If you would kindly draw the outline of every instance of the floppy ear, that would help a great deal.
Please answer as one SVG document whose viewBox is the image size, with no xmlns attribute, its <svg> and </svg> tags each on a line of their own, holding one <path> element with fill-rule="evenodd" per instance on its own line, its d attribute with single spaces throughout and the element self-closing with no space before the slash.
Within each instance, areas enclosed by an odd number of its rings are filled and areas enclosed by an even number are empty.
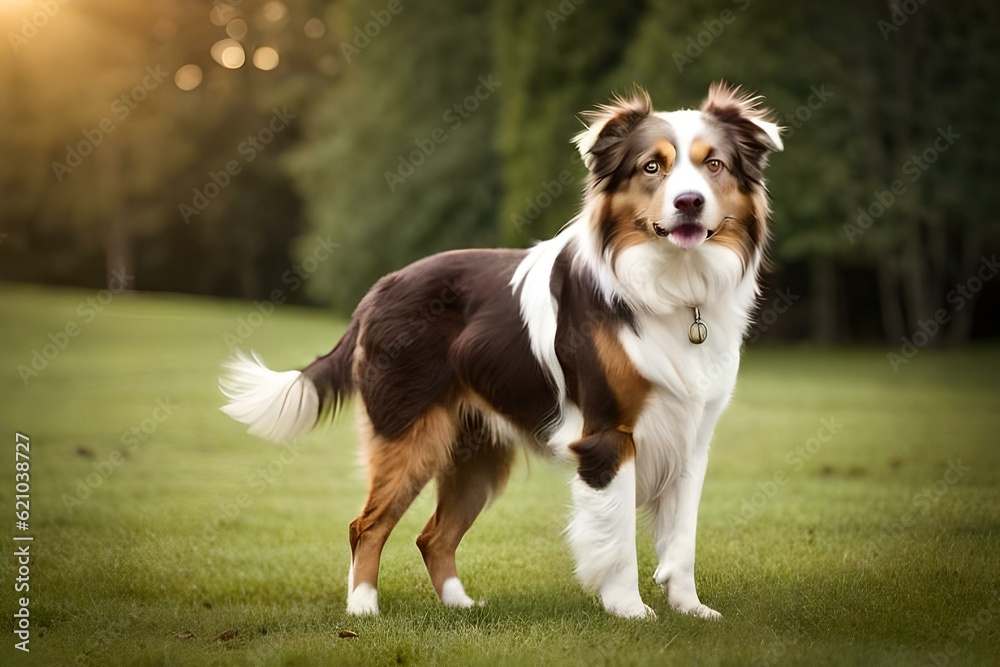
<svg viewBox="0 0 1000 667">
<path fill-rule="evenodd" d="M 635 129 L 639 123 L 652 114 L 652 105 L 648 94 L 644 89 L 638 87 L 630 97 L 615 96 L 608 105 L 599 105 L 595 110 L 582 113 L 587 128 L 573 139 L 587 168 L 596 176 L 609 152 Z"/>
<path fill-rule="evenodd" d="M 744 143 L 757 146 L 762 154 L 767 151 L 783 151 L 783 144 L 780 134 L 782 129 L 771 120 L 774 115 L 772 111 L 760 106 L 761 96 L 743 93 L 739 86 L 731 86 L 721 81 L 711 85 L 707 97 L 702 105 L 701 111 L 715 117 L 722 122 L 731 124 L 742 136 Z"/>
</svg>

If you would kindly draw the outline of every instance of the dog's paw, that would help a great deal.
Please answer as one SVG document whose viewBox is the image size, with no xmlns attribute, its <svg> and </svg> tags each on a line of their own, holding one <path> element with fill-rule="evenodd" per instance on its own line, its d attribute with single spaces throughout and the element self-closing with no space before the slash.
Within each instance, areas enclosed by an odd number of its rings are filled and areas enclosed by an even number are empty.
<svg viewBox="0 0 1000 667">
<path fill-rule="evenodd" d="M 681 605 L 672 603 L 672 607 L 677 611 L 681 613 L 709 620 L 716 621 L 723 620 L 723 615 L 700 602 L 692 605 Z"/>
<path fill-rule="evenodd" d="M 346 610 L 348 614 L 356 616 L 377 615 L 379 612 L 378 606 L 377 589 L 366 583 L 362 583 L 349 593 Z"/>
<path fill-rule="evenodd" d="M 622 618 L 639 619 L 648 619 L 653 620 L 657 618 L 655 611 L 639 599 L 637 602 L 625 603 L 605 603 L 605 609 L 609 613 Z"/>
<path fill-rule="evenodd" d="M 484 601 L 475 601 L 465 593 L 463 586 L 458 578 L 453 577 L 446 580 L 442 587 L 442 592 L 440 598 L 443 604 L 449 607 L 462 608 L 466 609 L 484 605 Z"/>
</svg>

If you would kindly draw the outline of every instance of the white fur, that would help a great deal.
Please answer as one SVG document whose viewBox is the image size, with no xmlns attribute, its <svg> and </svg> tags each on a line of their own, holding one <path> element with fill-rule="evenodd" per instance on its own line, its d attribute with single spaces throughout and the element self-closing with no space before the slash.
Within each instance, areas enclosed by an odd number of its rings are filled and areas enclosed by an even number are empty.
<svg viewBox="0 0 1000 667">
<path fill-rule="evenodd" d="M 772 151 L 784 151 L 783 142 L 780 135 L 780 127 L 774 123 L 756 118 L 750 120 L 762 130 L 762 135 L 758 135 L 758 139 L 762 140 L 765 145 Z"/>
<path fill-rule="evenodd" d="M 573 458 L 568 446 L 580 439 L 584 426 L 584 416 L 578 407 L 570 401 L 565 401 L 562 407 L 560 420 L 548 436 L 547 445 L 555 455 L 568 460 Z"/>
<path fill-rule="evenodd" d="M 560 405 L 565 395 L 565 378 L 556 356 L 555 345 L 557 322 L 556 317 L 557 305 L 550 289 L 551 275 L 554 263 L 564 247 L 574 235 L 563 232 L 546 241 L 540 242 L 530 249 L 513 274 L 510 284 L 515 293 L 520 289 L 520 309 L 522 320 L 526 325 L 533 354 L 542 366 L 557 392 Z"/>
<path fill-rule="evenodd" d="M 577 575 L 586 586 L 597 590 L 607 610 L 620 616 L 639 617 L 652 614 L 639 598 L 635 537 L 636 505 L 647 506 L 653 511 L 658 565 L 654 576 L 674 610 L 707 618 L 720 618 L 718 613 L 701 603 L 693 584 L 697 514 L 713 429 L 735 387 L 741 345 L 757 295 L 758 253 L 748 265 L 729 247 L 706 242 L 686 250 L 662 238 L 622 250 L 616 257 L 603 252 L 589 221 L 594 205 L 590 203 L 561 235 L 573 240 L 576 262 L 595 277 L 600 292 L 609 303 L 614 296 L 624 300 L 635 313 L 638 333 L 624 326 L 617 336 L 635 366 L 653 387 L 633 432 L 637 452 L 635 462 L 626 462 L 608 487 L 596 491 L 577 478 L 573 483 L 574 512 L 566 533 L 577 563 Z M 708 230 L 719 229 L 727 213 L 715 199 L 703 168 L 690 162 L 689 145 L 704 131 L 700 111 L 683 111 L 659 115 L 673 125 L 678 153 L 661 214 L 668 227 L 675 214 L 673 199 L 683 192 L 698 192 L 705 200 L 701 219 Z M 548 295 L 552 262 L 533 257 L 525 260 L 517 272 L 526 288 L 530 275 L 532 290 L 522 288 L 521 306 L 536 358 L 551 376 L 563 376 L 553 353 L 558 306 Z M 583 415 L 560 392 L 561 418 L 549 436 L 549 447 L 566 455 L 568 446 L 583 436 Z M 687 339 L 697 305 L 710 334 L 701 346 Z M 600 125 L 577 136 L 577 144 L 584 153 L 599 135 Z M 776 126 L 762 121 L 757 123 L 775 147 L 781 148 Z M 558 254 L 566 243 L 551 244 L 531 252 Z"/>
<path fill-rule="evenodd" d="M 714 400 L 706 406 L 700 417 L 691 449 L 680 459 L 683 467 L 651 504 L 654 512 L 654 527 L 658 565 L 654 573 L 654 580 L 661 585 L 670 605 L 677 611 L 713 620 L 720 619 L 721 614 L 701 603 L 695 588 L 694 571 L 697 515 L 708 458 L 709 445 L 715 425 L 726 404 L 726 400 Z"/>
<path fill-rule="evenodd" d="M 225 364 L 226 373 L 220 380 L 220 389 L 230 402 L 220 409 L 231 417 L 249 426 L 249 433 L 277 442 L 287 441 L 305 433 L 315 426 L 318 418 L 319 398 L 315 387 L 309 379 L 299 371 L 276 372 L 267 368 L 256 354 L 251 351 L 252 358 L 241 352 Z"/>
<path fill-rule="evenodd" d="M 444 581 L 442 585 L 441 600 L 446 606 L 461 608 L 472 608 L 478 604 L 464 592 L 464 588 L 460 580 L 456 577 L 450 577 Z"/>
<path fill-rule="evenodd" d="M 707 172 L 700 163 L 696 164 L 691 161 L 689 152 L 693 141 L 700 136 L 704 128 L 700 111 L 684 110 L 667 113 L 655 114 L 670 123 L 675 133 L 674 143 L 676 154 L 674 165 L 667 180 L 663 203 L 662 220 L 670 221 L 677 212 L 673 202 L 681 193 L 696 192 L 705 198 L 701 218 L 707 229 L 714 230 L 721 224 L 726 213 L 711 195 L 712 190 L 708 180 Z M 668 228 L 674 226 L 668 223 Z"/>
<path fill-rule="evenodd" d="M 362 583 L 348 593 L 347 609 L 347 613 L 355 616 L 374 615 L 379 614 L 377 590 L 368 583 Z"/>
<path fill-rule="evenodd" d="M 638 573 L 636 547 L 636 530 L 635 463 L 629 460 L 621 466 L 613 480 L 604 489 L 596 490 L 577 478 L 572 483 L 574 506 L 572 518 L 567 529 L 568 541 L 575 557 L 577 577 L 586 588 L 596 590 L 608 612 L 623 617 L 654 617 L 652 610 L 643 603 L 638 590 Z"/>
<path fill-rule="evenodd" d="M 488 406 L 485 401 L 461 401 L 458 407 L 460 420 L 469 421 L 478 418 L 482 423 L 489 435 L 492 443 L 499 446 L 506 446 L 521 440 L 527 437 L 510 420 L 499 414 Z"/>
</svg>

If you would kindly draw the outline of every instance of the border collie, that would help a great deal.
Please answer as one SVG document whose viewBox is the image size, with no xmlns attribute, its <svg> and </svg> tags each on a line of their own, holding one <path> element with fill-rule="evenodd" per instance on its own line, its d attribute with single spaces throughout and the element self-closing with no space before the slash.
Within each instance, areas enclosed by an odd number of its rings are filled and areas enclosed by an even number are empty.
<svg viewBox="0 0 1000 667">
<path fill-rule="evenodd" d="M 309 430 L 353 393 L 359 393 L 358 416 L 370 487 L 364 508 L 348 529 L 351 549 L 347 609 L 350 614 L 376 614 L 380 554 L 393 527 L 429 481 L 437 481 L 438 506 L 416 541 L 435 589 L 444 605 L 473 607 L 456 572 L 455 549 L 486 504 L 504 488 L 518 445 L 574 462 L 573 509 L 567 533 L 580 581 L 598 594 L 607 612 L 622 617 L 654 617 L 639 595 L 636 543 L 637 507 L 652 513 L 658 565 L 653 575 L 674 610 L 714 620 L 721 615 L 701 602 L 695 588 L 694 567 L 697 514 L 713 430 L 734 389 L 741 343 L 755 306 L 768 233 L 769 203 L 762 173 L 769 152 L 782 150 L 780 129 L 755 97 L 721 83 L 713 85 L 700 109 L 656 113 L 643 89 L 586 113 L 587 128 L 574 139 L 589 172 L 582 211 L 553 238 L 528 249 L 456 250 L 428 257 L 380 279 L 360 302 L 346 331 L 333 350 L 299 371 L 276 372 L 242 353 L 229 362 L 220 386 L 230 402 L 222 409 L 257 435 L 283 442 Z"/>
</svg>

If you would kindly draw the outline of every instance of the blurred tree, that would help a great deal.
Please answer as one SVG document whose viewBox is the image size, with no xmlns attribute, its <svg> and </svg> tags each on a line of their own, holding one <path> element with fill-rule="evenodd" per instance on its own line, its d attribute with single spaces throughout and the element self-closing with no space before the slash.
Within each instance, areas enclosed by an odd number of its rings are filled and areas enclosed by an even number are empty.
<svg viewBox="0 0 1000 667">
<path fill-rule="evenodd" d="M 343 81 L 319 101 L 308 119 L 307 140 L 290 163 L 305 199 L 313 233 L 329 237 L 345 251 L 321 267 L 310 287 L 313 293 L 348 313 L 376 279 L 383 274 L 433 252 L 459 247 L 495 245 L 497 238 L 495 212 L 499 204 L 499 157 L 494 145 L 500 95 L 511 84 L 496 72 L 492 58 L 493 34 L 483 14 L 489 11 L 489 2 L 439 2 L 432 5 L 376 2 L 357 2 L 338 27 Z"/>
<path fill-rule="evenodd" d="M 0 162 L 0 183 L 5 188 L 0 210 L 11 241 L 2 274 L 44 281 L 101 284 L 93 260 L 100 255 L 108 275 L 119 270 L 138 277 L 132 286 L 259 297 L 269 292 L 292 262 L 287 248 L 300 230 L 299 203 L 278 156 L 297 140 L 297 118 L 313 87 L 309 82 L 323 79 L 324 40 L 302 38 L 306 21 L 322 14 L 325 3 L 310 0 L 217 2 L 209 6 L 195 0 L 164 0 L 127 4 L 106 0 L 83 0 L 63 6 L 25 41 L 0 56 L 0 94 L 5 131 L 0 136 L 6 154 L 18 157 Z M 251 64 L 257 49 L 266 45 L 280 55 L 278 66 Z M 27 18 L 18 14 L 0 14 L 0 23 L 19 34 Z M 233 46 L 228 68 L 211 49 L 227 36 Z M 289 121 L 269 127 L 276 110 Z M 178 68 L 194 69 L 183 82 Z M 234 162 L 239 174 L 227 174 L 226 166 Z"/>
<path fill-rule="evenodd" d="M 609 91 L 616 88 L 625 94 L 636 79 L 620 75 L 621 63 L 644 15 L 644 3 L 577 3 L 569 1 L 538 4 L 524 0 L 499 0 L 495 3 L 496 57 L 500 78 L 506 82 L 498 143 L 503 160 L 504 196 L 499 216 L 505 244 L 521 245 L 551 236 L 577 213 L 585 170 L 570 140 L 584 127 L 577 114 L 607 100 Z M 562 174 L 569 185 L 559 182 Z"/>
<path fill-rule="evenodd" d="M 24 3 L 0 3 L 0 27 L 11 47 L 0 51 L 0 156 L 0 277 L 97 285 L 110 270 L 126 268 L 141 287 L 264 298 L 321 239 L 341 247 L 308 281 L 311 296 L 347 312 L 377 277 L 431 252 L 455 247 L 522 244 L 550 236 L 577 213 L 584 169 L 569 140 L 581 127 L 577 114 L 638 83 L 649 89 L 658 108 L 697 107 L 711 81 L 723 79 L 760 91 L 786 127 L 786 152 L 772 158 L 776 276 L 804 297 L 785 329 L 822 343 L 879 335 L 895 345 L 939 318 L 948 320 L 927 344 L 957 343 L 1000 328 L 976 303 L 999 283 L 969 282 L 1000 239 L 992 183 L 999 171 L 996 141 L 1000 6 L 982 0 L 956 5 L 892 1 L 789 4 L 771 0 L 643 0 L 628 3 L 504 0 L 423 4 L 403 1 L 201 0 L 73 0 L 38 27 L 25 23 Z"/>
</svg>

